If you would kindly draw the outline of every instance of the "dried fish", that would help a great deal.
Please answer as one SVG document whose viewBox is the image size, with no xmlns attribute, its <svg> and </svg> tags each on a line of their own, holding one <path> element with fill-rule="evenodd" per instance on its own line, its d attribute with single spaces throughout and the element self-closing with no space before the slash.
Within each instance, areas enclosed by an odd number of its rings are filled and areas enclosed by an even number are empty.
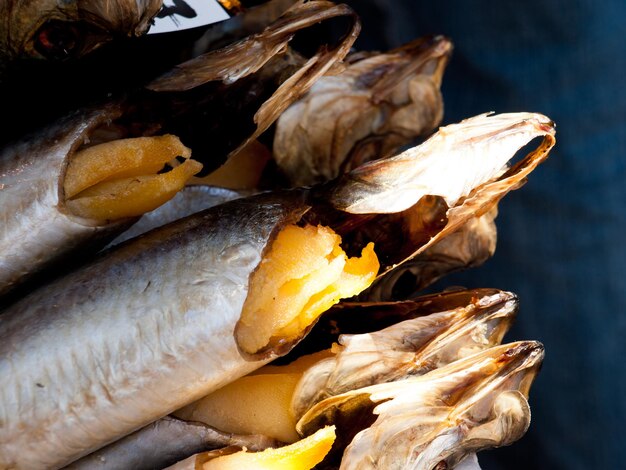
<svg viewBox="0 0 626 470">
<path fill-rule="evenodd" d="M 497 206 L 482 215 L 470 219 L 457 230 L 433 245 L 400 267 L 391 272 L 360 296 L 364 300 L 373 302 L 380 301 L 400 300 L 412 297 L 421 290 L 442 277 L 453 272 L 481 265 L 495 253 L 497 234 L 495 219 L 497 212 Z"/>
<path fill-rule="evenodd" d="M 204 423 L 226 432 L 266 435 L 285 442 L 296 442 L 300 437 L 296 431 L 296 421 L 313 405 L 331 396 L 367 386 L 420 375 L 464 357 L 498 344 L 509 327 L 516 313 L 518 300 L 511 293 L 481 291 L 473 298 L 466 297 L 466 303 L 450 310 L 436 311 L 429 315 L 412 318 L 424 306 L 424 300 L 400 302 L 383 306 L 388 311 L 392 308 L 401 313 L 395 316 L 409 318 L 381 330 L 374 326 L 375 331 L 363 334 L 339 336 L 339 342 L 330 349 L 301 357 L 282 366 L 271 364 L 235 381 L 174 413 L 177 418 Z M 375 304 L 361 307 L 355 306 L 346 313 L 356 322 L 377 308 Z"/>
<path fill-rule="evenodd" d="M 57 467 L 85 455 L 205 395 L 285 353 L 307 333 L 319 315 L 343 297 L 349 297 L 364 289 L 374 279 L 378 266 L 370 241 L 379 242 L 381 233 L 368 226 L 376 212 L 390 212 L 388 203 L 377 209 L 376 189 L 388 200 L 397 179 L 398 210 L 415 207 L 421 192 L 408 191 L 406 185 L 427 188 L 439 179 L 450 203 L 460 202 L 449 210 L 449 222 L 434 236 L 425 233 L 402 240 L 407 249 L 399 253 L 396 244 L 376 244 L 376 252 L 385 271 L 428 246 L 453 224 L 484 208 L 516 186 L 547 154 L 554 142 L 552 126 L 544 116 L 523 114 L 473 120 L 489 128 L 484 138 L 497 147 L 497 155 L 475 135 L 472 144 L 483 150 L 479 179 L 473 171 L 445 186 L 448 168 L 439 166 L 443 173 L 411 171 L 409 155 L 401 155 L 404 172 L 397 173 L 398 160 L 391 159 L 375 162 L 377 174 L 365 180 L 355 177 L 372 173 L 371 163 L 325 188 L 269 193 L 229 202 L 155 230 L 106 253 L 88 266 L 31 293 L 0 314 L 0 375 L 7 377 L 0 389 L 0 466 L 40 468 Z M 545 138 L 540 147 L 505 174 L 502 167 L 518 148 L 537 135 Z M 466 126 L 460 125 L 436 136 L 436 140 L 449 139 L 449 148 L 466 136 Z M 412 220 L 410 210 L 384 216 L 406 227 Z M 348 259 L 339 246 L 342 239 L 331 230 L 349 238 L 346 249 L 362 256 Z M 366 207 L 372 213 L 368 217 L 342 212 Z M 413 164 L 420 168 L 423 162 L 415 158 Z M 452 199 L 456 195 L 465 197 L 461 202 Z M 391 226 L 383 220 L 377 228 Z"/>
<path fill-rule="evenodd" d="M 527 400 L 530 387 L 540 367 L 544 353 L 543 346 L 538 342 L 526 341 L 494 347 L 418 377 L 385 384 L 375 385 L 330 398 L 313 407 L 298 423 L 298 429 L 304 436 L 331 422 L 337 426 L 339 449 L 345 446 L 340 469 L 393 469 L 412 468 L 422 470 L 431 470 L 440 465 L 444 468 L 452 468 L 469 454 L 485 449 L 511 444 L 525 433 L 530 423 L 530 411 Z"/>
<path fill-rule="evenodd" d="M 263 436 L 244 436 L 224 433 L 203 424 L 183 421 L 170 417 L 165 417 L 128 436 L 105 447 L 65 467 L 66 470 L 90 470 L 94 469 L 107 470 L 123 469 L 146 470 L 166 467 L 197 453 L 230 446 L 234 446 L 256 451 L 281 445 L 274 440 Z"/>
<path fill-rule="evenodd" d="M 263 296 L 248 295 L 248 291 L 270 292 L 274 281 L 261 277 L 258 289 L 249 277 L 263 258 L 266 264 L 275 255 L 265 249 L 271 239 L 280 240 L 281 228 L 299 219 L 308 206 L 296 193 L 266 195 L 232 201 L 157 230 L 102 255 L 97 261 L 28 295 L 0 315 L 0 374 L 7 379 L 0 389 L 0 414 L 3 425 L 0 429 L 0 466 L 23 468 L 55 468 L 68 463 L 163 416 L 285 353 L 306 332 L 308 323 L 342 296 L 351 296 L 372 281 L 378 268 L 370 248 L 359 267 L 331 246 L 328 253 L 315 254 L 317 230 L 307 239 L 312 241 L 301 264 L 294 263 L 293 268 L 305 273 L 312 269 L 309 283 L 274 300 L 293 304 L 292 311 L 281 309 L 266 314 L 303 314 L 293 329 L 287 319 L 284 334 L 274 318 L 263 319 L 264 305 L 246 307 L 246 302 L 263 303 Z M 293 257 L 292 251 L 301 251 L 303 246 L 286 238 L 282 256 Z M 341 280 L 343 264 L 351 271 L 345 280 Z M 361 281 L 358 273 L 364 268 L 369 271 Z M 331 244 L 339 244 L 339 237 L 330 237 Z M 311 295 L 315 301 L 306 306 Z"/>
<path fill-rule="evenodd" d="M 107 216 L 107 210 L 99 211 L 106 217 L 89 217 L 75 204 L 69 204 L 62 185 L 66 185 L 66 169 L 84 142 L 99 139 L 109 141 L 128 136 L 147 136 L 170 132 L 178 136 L 200 156 L 208 145 L 203 160 L 208 170 L 220 165 L 228 154 L 252 141 L 272 123 L 279 113 L 309 87 L 315 79 L 346 54 L 360 27 L 356 15 L 347 7 L 316 1 L 295 7 L 254 39 L 257 48 L 269 47 L 263 55 L 256 56 L 245 49 L 248 40 L 197 59 L 159 81 L 159 90 L 166 84 L 171 93 L 148 92 L 138 93 L 103 106 L 76 112 L 21 143 L 9 146 L 0 154 L 0 205 L 4 222 L 0 234 L 0 295 L 8 292 L 32 276 L 70 253 L 77 255 L 81 249 L 89 250 L 104 245 L 133 222 L 132 218 Z M 306 63 L 291 63 L 282 56 L 274 57 L 296 32 L 324 20 L 346 16 L 353 20 L 346 38 L 335 48 L 328 51 L 324 48 Z M 199 87 L 191 93 L 178 93 L 189 85 L 181 80 L 181 73 L 197 76 L 202 83 L 211 82 L 207 88 Z M 240 72 L 241 62 L 245 58 L 250 68 L 245 72 Z M 203 127 L 208 116 L 212 123 L 210 129 Z M 225 116 L 235 117 L 241 126 Z M 106 201 L 96 201 L 98 209 Z M 266 46 L 274 43 L 282 45 L 274 47 Z M 98 171 L 107 171 L 103 165 Z M 244 125 L 247 116 L 250 124 Z M 166 202 L 159 196 L 160 203 Z"/>
<path fill-rule="evenodd" d="M 376 243 L 383 267 L 378 277 L 379 281 L 390 271 L 420 254 L 456 231 L 468 221 L 491 210 L 504 195 L 524 184 L 529 173 L 545 160 L 556 141 L 554 123 L 545 116 L 533 113 L 509 113 L 496 115 L 481 115 L 444 127 L 422 144 L 391 158 L 369 162 L 327 184 L 313 188 L 314 195 L 327 202 L 327 206 L 361 217 L 348 217 L 328 211 L 311 213 L 322 223 L 331 223 L 344 238 L 344 246 L 360 247 L 363 243 L 361 236 Z M 509 168 L 507 163 L 519 149 L 537 137 L 544 137 L 537 148 Z M 345 236 L 359 223 L 357 237 Z"/>
<path fill-rule="evenodd" d="M 309 185 L 330 180 L 370 160 L 393 156 L 401 146 L 414 142 L 419 136 L 428 135 L 440 122 L 443 115 L 443 100 L 439 89 L 443 73 L 452 49 L 451 42 L 442 36 L 417 40 L 386 53 L 348 56 L 346 69 L 339 74 L 326 76 L 318 80 L 306 95 L 287 109 L 278 119 L 273 147 L 274 157 L 278 165 L 294 186 Z"/>
<path fill-rule="evenodd" d="M 40 0 L 36 1 L 4 1 L 0 3 L 0 67 L 6 67 L 13 62 L 26 59 L 37 59 L 60 60 L 79 57 L 90 52 L 105 43 L 117 37 L 129 37 L 142 35 L 149 27 L 151 19 L 156 15 L 161 7 L 162 0 L 109 0 L 97 2 Z"/>
<path fill-rule="evenodd" d="M 516 315 L 518 302 L 512 293 L 500 292 L 474 300 L 465 306 L 403 321 L 376 332 L 358 335 L 343 335 L 339 337 L 339 345 L 333 348 L 333 356 L 322 360 L 305 371 L 293 394 L 292 412 L 297 419 L 315 404 L 327 398 L 371 385 L 400 380 L 408 377 L 422 375 L 454 361 L 499 344 Z M 420 305 L 420 300 L 403 302 L 397 308 L 409 308 Z"/>
<path fill-rule="evenodd" d="M 238 148 L 230 149 L 232 155 L 262 134 L 281 114 L 286 108 L 303 94 L 325 73 L 346 56 L 360 31 L 360 22 L 353 10 L 344 4 L 337 5 L 329 1 L 316 0 L 303 3 L 299 2 L 263 31 L 216 51 L 201 55 L 178 66 L 173 70 L 148 84 L 147 88 L 157 92 L 177 92 L 196 89 L 209 82 L 222 82 L 227 86 L 247 78 L 254 80 L 266 73 L 265 68 L 276 69 L 276 63 L 284 67 L 283 53 L 287 54 L 288 61 L 295 60 L 297 64 L 297 71 L 282 83 L 255 113 L 252 122 L 242 121 L 240 116 L 230 110 L 225 116 L 233 115 L 233 126 L 251 129 L 247 138 Z M 287 46 L 297 33 L 325 21 L 333 20 L 338 18 L 346 18 L 349 23 L 344 35 L 334 46 L 322 45 L 312 57 L 303 61 L 300 57 L 295 58 Z M 183 137 L 184 133 L 173 129 L 172 132 Z M 259 93 L 255 87 L 251 87 L 253 96 Z"/>
</svg>

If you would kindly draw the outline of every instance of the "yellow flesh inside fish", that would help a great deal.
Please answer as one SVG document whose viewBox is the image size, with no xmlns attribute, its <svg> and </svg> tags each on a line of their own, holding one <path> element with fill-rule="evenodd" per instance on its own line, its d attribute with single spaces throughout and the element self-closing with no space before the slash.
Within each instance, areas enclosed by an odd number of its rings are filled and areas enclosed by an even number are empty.
<svg viewBox="0 0 626 470">
<path fill-rule="evenodd" d="M 68 165 L 63 184 L 66 206 L 71 214 L 87 219 L 98 220 L 117 220 L 122 218 L 139 216 L 160 206 L 169 200 L 184 187 L 188 180 L 202 169 L 202 164 L 190 158 L 191 150 L 183 145 L 177 136 L 170 135 L 121 139 L 92 146 L 79 151 L 75 154 Z M 173 167 L 170 171 L 160 173 L 168 163 Z M 181 164 L 174 163 L 177 156 L 185 160 Z"/>
<path fill-rule="evenodd" d="M 352 297 L 369 286 L 375 278 L 380 266 L 371 242 L 362 250 L 361 257 L 349 258 L 341 247 L 341 237 L 330 228 L 310 225 L 303 227 L 289 225 L 278 234 L 269 251 L 251 277 L 249 290 L 236 331 L 238 345 L 246 353 L 255 354 L 278 341 L 289 341 L 297 339 L 324 312 L 341 299 Z"/>
</svg>

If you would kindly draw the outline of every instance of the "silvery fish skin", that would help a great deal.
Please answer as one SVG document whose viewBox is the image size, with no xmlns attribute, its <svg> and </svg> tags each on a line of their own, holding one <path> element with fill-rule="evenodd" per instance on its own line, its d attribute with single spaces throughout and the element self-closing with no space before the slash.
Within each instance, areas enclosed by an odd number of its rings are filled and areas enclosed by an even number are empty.
<svg viewBox="0 0 626 470">
<path fill-rule="evenodd" d="M 244 191 L 239 191 L 213 186 L 192 185 L 186 187 L 170 200 L 158 208 L 143 215 L 140 220 L 133 225 L 119 236 L 113 240 L 109 246 L 113 246 L 147 232 L 153 229 L 190 215 L 226 202 L 248 196 L 248 192 Z"/>
<path fill-rule="evenodd" d="M 260 451 L 270 447 L 276 447 L 281 444 L 273 439 L 257 435 L 238 435 L 222 432 L 201 423 L 183 421 L 170 417 L 165 417 L 128 436 L 65 467 L 66 470 L 115 470 L 120 469 L 151 470 L 157 468 L 163 468 L 186 458 L 194 454 L 228 446 L 244 447 L 251 451 Z"/>
<path fill-rule="evenodd" d="M 94 128 L 120 116 L 121 107 L 112 105 L 98 109 L 74 113 L 33 137 L 11 146 L 6 147 L 0 154 L 0 295 L 7 292 L 36 272 L 50 266 L 69 253 L 112 236 L 128 227 L 132 221 L 124 220 L 113 222 L 82 219 L 71 215 L 64 209 L 63 180 L 69 157 L 85 140 Z"/>
<path fill-rule="evenodd" d="M 0 64 L 5 66 L 13 61 L 25 59 L 62 59 L 80 57 L 116 37 L 126 37 L 139 36 L 148 30 L 151 20 L 161 8 L 162 0 L 109 0 L 88 2 L 75 0 L 71 1 L 51 0 L 21 0 L 17 1 L 3 0 L 0 4 Z"/>
<path fill-rule="evenodd" d="M 452 49 L 451 42 L 442 36 L 417 40 L 386 53 L 348 56 L 346 69 L 339 74 L 325 76 L 318 80 L 306 95 L 287 109 L 277 121 L 273 150 L 275 160 L 294 186 L 303 186 L 327 181 L 370 160 L 391 156 L 402 146 L 415 141 L 417 137 L 430 133 L 441 121 L 443 114 L 443 101 L 440 90 L 443 73 Z"/>
<path fill-rule="evenodd" d="M 347 445 L 339 467 L 344 470 L 384 469 L 389 470 L 409 468 L 419 470 L 432 470 L 436 468 L 453 468 L 469 454 L 482 450 L 511 444 L 525 433 L 530 423 L 530 411 L 527 400 L 530 387 L 541 365 L 544 354 L 543 345 L 534 341 L 523 341 L 494 347 L 443 367 L 422 376 L 385 384 L 375 385 L 330 398 L 313 407 L 298 423 L 298 431 L 305 435 L 328 423 L 338 423 L 338 433 Z M 350 415 L 362 417 L 359 429 L 351 428 Z M 371 414 L 370 425 L 364 417 Z"/>
<path fill-rule="evenodd" d="M 403 321 L 376 332 L 357 335 L 341 335 L 334 349 L 335 356 L 323 360 L 306 370 L 295 389 L 292 401 L 292 412 L 298 419 L 315 404 L 330 397 L 371 385 L 400 380 L 409 377 L 423 375 L 435 369 L 483 350 L 499 344 L 515 318 L 518 307 L 518 299 L 510 292 L 499 292 L 474 299 L 465 306 Z M 420 307 L 420 301 L 407 301 L 397 308 L 410 308 L 411 304 Z"/>
<path fill-rule="evenodd" d="M 290 345 L 282 345 L 260 357 L 251 357 L 240 352 L 233 332 L 247 294 L 248 282 L 275 230 L 298 219 L 307 208 L 301 197 L 288 193 L 232 201 L 147 234 L 103 255 L 93 263 L 36 291 L 13 305 L 0 316 L 0 376 L 7 378 L 0 389 L 0 461 L 1 468 L 58 468 L 132 432 L 268 362 Z"/>
</svg>

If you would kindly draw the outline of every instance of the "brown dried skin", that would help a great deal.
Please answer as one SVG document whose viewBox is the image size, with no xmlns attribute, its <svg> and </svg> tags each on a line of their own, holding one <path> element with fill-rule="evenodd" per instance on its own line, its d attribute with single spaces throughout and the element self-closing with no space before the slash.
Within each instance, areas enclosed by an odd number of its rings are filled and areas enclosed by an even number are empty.
<svg viewBox="0 0 626 470">
<path fill-rule="evenodd" d="M 128 436 L 105 447 L 65 467 L 68 470 L 89 470 L 93 469 L 108 470 L 126 469 L 143 470 L 151 470 L 155 468 L 164 468 L 197 453 L 230 446 L 244 447 L 252 451 L 260 451 L 267 448 L 277 446 L 281 443 L 264 436 L 246 436 L 225 433 L 200 423 L 183 421 L 169 417 L 165 417 Z"/>
<path fill-rule="evenodd" d="M 457 230 L 430 247 L 401 266 L 381 278 L 366 291 L 360 295 L 361 300 L 374 301 L 382 301 L 399 300 L 413 296 L 418 292 L 442 277 L 453 272 L 479 266 L 493 255 L 496 247 L 497 233 L 495 219 L 498 209 L 495 207 L 481 216 L 472 218 Z"/>
<path fill-rule="evenodd" d="M 480 303 L 481 299 L 501 294 L 501 290 L 483 288 L 466 290 L 449 291 L 421 296 L 411 300 L 384 302 L 368 302 L 344 301 L 334 306 L 321 317 L 313 330 L 286 356 L 275 361 L 278 364 L 287 364 L 299 357 L 331 348 L 333 344 L 338 342 L 340 334 L 364 334 L 379 330 L 410 319 L 422 317 L 435 313 L 463 308 L 474 303 Z"/>
<path fill-rule="evenodd" d="M 99 1 L 22 0 L 0 2 L 0 64 L 6 66 L 14 61 L 26 59 L 55 59 L 76 58 L 89 52 L 116 37 L 128 37 L 142 35 L 148 28 L 151 20 L 161 8 L 162 0 L 111 0 Z M 55 40 L 58 35 L 53 34 L 54 28 L 65 33 L 60 36 L 66 39 L 63 44 Z"/>
<path fill-rule="evenodd" d="M 261 69 L 271 58 L 283 51 L 296 33 L 301 30 L 323 21 L 340 16 L 347 16 L 353 19 L 351 29 L 347 35 L 349 45 L 342 41 L 338 49 L 345 52 L 340 56 L 343 58 L 358 35 L 360 27 L 354 12 L 346 5 L 337 5 L 328 1 L 311 1 L 306 3 L 299 2 L 287 11 L 279 18 L 260 33 L 249 36 L 224 48 L 204 54 L 177 66 L 175 69 L 151 82 L 147 88 L 157 91 L 178 91 L 191 89 L 210 81 L 221 81 L 230 84 Z"/>
<path fill-rule="evenodd" d="M 319 362 L 305 371 L 294 392 L 292 402 L 292 412 L 298 419 L 315 404 L 330 397 L 371 385 L 394 381 L 421 375 L 480 351 L 499 344 L 511 325 L 517 311 L 518 301 L 512 293 L 499 292 L 492 295 L 472 299 L 467 305 L 403 321 L 376 332 L 358 335 L 343 335 L 339 337 L 339 344 L 333 347 L 334 356 Z"/>
<path fill-rule="evenodd" d="M 441 464 L 451 469 L 469 454 L 485 449 L 511 444 L 525 433 L 530 423 L 530 411 L 527 401 L 530 386 L 543 360 L 543 347 L 539 342 L 525 341 L 495 347 L 435 370 L 423 376 L 391 383 L 371 386 L 328 399 L 315 406 L 299 421 L 298 428 L 304 435 L 330 423 L 342 423 L 343 429 L 338 425 L 338 440 L 342 438 L 347 445 L 341 461 L 340 469 L 390 469 L 413 468 L 421 470 L 431 470 Z M 360 429 L 352 427 L 346 413 L 355 416 L 362 414 L 372 416 L 370 425 L 364 418 Z"/>
<path fill-rule="evenodd" d="M 367 233 L 366 239 L 376 243 L 382 267 L 379 278 L 395 267 L 413 258 L 456 231 L 468 221 L 489 211 L 510 191 L 522 186 L 530 172 L 546 159 L 555 142 L 555 124 L 543 115 L 530 113 L 512 113 L 497 115 L 480 115 L 442 128 L 432 137 L 422 144 L 394 157 L 365 164 L 335 181 L 314 190 L 316 195 L 336 209 L 361 216 L 351 218 L 328 209 L 323 213 L 318 211 L 311 213 L 323 223 L 332 218 L 334 227 L 344 238 L 345 244 L 353 244 L 355 249 L 362 245 L 361 234 Z M 507 163 L 519 149 L 536 137 L 544 137 L 538 147 L 509 169 Z"/>
<path fill-rule="evenodd" d="M 294 186 L 303 186 L 327 181 L 370 160 L 391 156 L 402 146 L 431 131 L 440 123 L 443 113 L 443 102 L 440 90 L 442 76 L 452 48 L 448 40 L 440 36 L 433 38 L 423 38 L 384 54 L 373 54 L 363 58 L 347 58 L 348 64 L 345 70 L 339 74 L 320 78 L 306 95 L 287 109 L 278 119 L 273 148 L 275 161 Z"/>
<path fill-rule="evenodd" d="M 345 35 L 337 44 L 331 47 L 325 44 L 321 45 L 313 56 L 298 63 L 295 71 L 282 81 L 260 106 L 256 106 L 251 121 L 243 120 L 240 115 L 234 115 L 233 127 L 246 128 L 246 139 L 237 146 L 230 146 L 227 153 L 233 154 L 254 140 L 272 125 L 284 110 L 310 88 L 316 80 L 346 56 L 360 31 L 360 23 L 354 11 L 344 4 L 337 5 L 326 1 L 313 1 L 305 3 L 299 2 L 263 31 L 216 51 L 209 52 L 180 65 L 170 72 L 148 84 L 148 89 L 158 92 L 179 92 L 196 89 L 210 82 L 223 83 L 224 87 L 229 87 L 238 82 L 252 81 L 251 96 L 259 93 L 256 82 L 267 73 L 266 68 L 276 69 L 276 64 L 285 56 L 289 62 L 293 59 L 293 53 L 289 58 L 288 45 L 296 34 L 322 22 L 343 18 L 349 20 Z M 173 129 L 168 131 L 184 137 L 183 133 Z M 271 76 L 277 75 L 272 71 Z"/>
</svg>

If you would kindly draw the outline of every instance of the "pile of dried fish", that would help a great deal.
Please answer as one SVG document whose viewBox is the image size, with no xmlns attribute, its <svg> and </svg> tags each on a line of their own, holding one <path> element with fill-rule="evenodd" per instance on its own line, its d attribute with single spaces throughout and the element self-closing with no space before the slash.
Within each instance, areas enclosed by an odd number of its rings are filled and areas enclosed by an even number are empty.
<svg viewBox="0 0 626 470">
<path fill-rule="evenodd" d="M 348 53 L 361 27 L 351 8 L 326 1 L 298 2 L 265 28 L 219 49 L 204 52 L 145 85 L 101 105 L 91 105 L 0 151 L 0 459 L 0 468 L 31 469 L 180 469 L 281 468 L 402 469 L 478 468 L 476 452 L 514 443 L 530 425 L 529 390 L 543 358 L 543 346 L 535 341 L 501 343 L 517 312 L 517 296 L 494 288 L 419 295 L 422 289 L 449 272 L 481 264 L 495 252 L 497 201 L 521 185 L 554 146 L 554 124 L 543 115 L 531 113 L 483 114 L 432 132 L 443 118 L 443 103 L 439 87 L 453 45 L 444 37 L 423 38 L 387 53 Z M 319 23 L 338 20 L 345 31 L 331 46 L 321 42 L 307 57 L 292 41 Z M 511 166 L 517 151 L 540 137 L 535 149 Z M 134 14 L 129 35 L 145 23 Z M 424 143 L 399 151 L 427 135 Z"/>
</svg>

